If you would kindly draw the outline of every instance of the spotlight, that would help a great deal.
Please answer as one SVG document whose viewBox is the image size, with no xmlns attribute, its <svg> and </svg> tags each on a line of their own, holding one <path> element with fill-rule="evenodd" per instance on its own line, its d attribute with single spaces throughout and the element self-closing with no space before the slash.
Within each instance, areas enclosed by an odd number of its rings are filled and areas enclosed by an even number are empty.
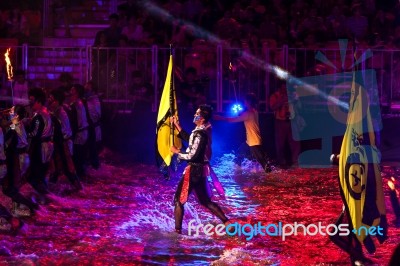
<svg viewBox="0 0 400 266">
<path fill-rule="evenodd" d="M 240 103 L 236 103 L 232 105 L 231 110 L 231 114 L 234 115 L 239 115 L 243 110 L 243 108 L 241 104 Z"/>
</svg>

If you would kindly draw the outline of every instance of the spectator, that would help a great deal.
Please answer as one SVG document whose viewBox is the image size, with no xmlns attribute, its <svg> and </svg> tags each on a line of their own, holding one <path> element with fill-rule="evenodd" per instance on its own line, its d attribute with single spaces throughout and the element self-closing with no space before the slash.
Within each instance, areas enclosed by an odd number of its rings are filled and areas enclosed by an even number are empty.
<svg viewBox="0 0 400 266">
<path fill-rule="evenodd" d="M 107 46 L 110 47 L 116 47 L 118 46 L 118 42 L 121 35 L 122 30 L 120 26 L 119 25 L 119 15 L 114 13 L 109 16 L 109 27 L 103 30 L 107 40 Z"/>
<path fill-rule="evenodd" d="M 255 56 L 261 59 L 262 53 L 261 49 L 262 45 L 261 41 L 259 37 L 260 36 L 259 32 L 255 30 L 249 33 L 248 38 L 249 42 L 248 43 L 250 53 Z"/>
<path fill-rule="evenodd" d="M 136 0 L 127 0 L 126 2 L 121 4 L 117 6 L 117 10 L 120 10 L 118 11 L 125 14 L 128 16 L 138 16 L 140 13 L 140 8 L 136 4 Z"/>
<path fill-rule="evenodd" d="M 346 37 L 346 18 L 341 12 L 340 8 L 336 5 L 332 10 L 332 13 L 328 16 L 326 20 L 327 28 L 327 37 L 331 40 L 335 40 Z"/>
<path fill-rule="evenodd" d="M 11 25 L 1 14 L 0 19 L 0 38 L 8 38 L 10 35 L 11 29 Z"/>
<path fill-rule="evenodd" d="M 117 62 L 116 60 L 117 66 L 116 71 L 118 72 L 117 75 L 119 84 L 125 88 L 130 82 L 129 78 L 131 73 L 132 73 L 133 68 L 135 67 L 133 63 L 134 61 L 134 50 L 129 46 L 128 39 L 125 35 L 121 35 L 119 42 L 119 48 L 117 51 Z"/>
<path fill-rule="evenodd" d="M 241 26 L 236 20 L 231 17 L 231 13 L 230 11 L 226 11 L 224 15 L 224 17 L 219 20 L 218 21 L 215 30 L 216 34 L 223 40 L 228 40 L 234 38 L 239 37 L 239 31 Z"/>
<path fill-rule="evenodd" d="M 214 27 L 217 22 L 219 18 L 219 10 L 217 10 L 215 6 L 210 4 L 205 4 L 205 5 L 199 17 L 198 24 L 201 28 L 211 32 L 213 31 Z M 203 36 L 204 40 L 208 38 L 208 34 L 204 33 Z"/>
<path fill-rule="evenodd" d="M 265 14 L 259 27 L 259 35 L 260 39 L 270 39 L 277 40 L 279 37 L 279 29 L 277 24 L 270 14 Z"/>
<path fill-rule="evenodd" d="M 358 41 L 365 41 L 367 37 L 369 24 L 367 18 L 361 14 L 361 9 L 359 5 L 354 5 L 352 11 L 353 11 L 353 15 L 347 19 L 347 20 L 346 24 L 348 37 L 351 39 L 355 39 L 354 38 Z"/>
<path fill-rule="evenodd" d="M 153 102 L 154 88 L 150 83 L 145 82 L 145 80 L 141 71 L 137 70 L 132 73 L 132 80 L 130 88 L 130 93 L 132 96 L 133 101 L 134 105 L 134 109 L 140 112 L 149 112 L 151 109 L 151 103 Z"/>
<path fill-rule="evenodd" d="M 96 35 L 95 40 L 92 51 L 92 63 L 93 67 L 92 74 L 92 78 L 94 82 L 96 87 L 101 88 L 108 84 L 109 71 L 110 71 L 108 63 L 112 61 L 115 56 L 115 51 L 111 51 L 108 47 L 107 37 L 104 31 L 99 31 Z M 72 87 L 70 86 L 68 90 Z"/>
<path fill-rule="evenodd" d="M 244 11 L 241 5 L 241 2 L 237 1 L 238 2 L 235 2 L 231 11 L 231 17 L 237 21 L 242 21 L 242 20 L 244 16 Z"/>
<path fill-rule="evenodd" d="M 383 10 L 379 10 L 376 15 L 373 21 L 372 26 L 372 33 L 376 36 L 378 40 L 375 41 L 382 41 L 386 43 L 389 39 L 390 36 L 393 36 L 393 19 L 394 19 L 389 13 L 385 13 Z"/>
<path fill-rule="evenodd" d="M 194 40 L 194 35 L 193 28 L 189 25 L 184 25 L 183 23 L 179 23 L 179 24 L 174 26 L 173 35 L 172 33 L 171 41 L 175 46 L 184 47 L 191 47 Z"/>
<path fill-rule="evenodd" d="M 12 89 L 13 105 L 18 105 L 16 104 L 25 105 L 29 104 L 28 93 L 28 92 L 30 85 L 25 76 L 25 71 L 19 69 L 15 71 L 14 83 Z"/>
<path fill-rule="evenodd" d="M 134 46 L 139 45 L 137 44 L 145 42 L 145 39 L 147 39 L 147 35 L 144 31 L 142 25 L 138 24 L 137 21 L 136 17 L 132 16 L 131 15 L 128 19 L 128 23 L 127 24 L 122 30 L 122 34 L 126 36 L 128 40 L 129 45 Z"/>
<path fill-rule="evenodd" d="M 241 28 L 241 36 L 239 37 L 244 37 L 250 32 L 252 32 L 256 30 L 256 26 L 258 25 L 256 15 L 257 15 L 253 7 L 249 6 L 250 7 L 247 7 L 244 13 L 243 19 L 242 20 L 240 30 Z"/>
<path fill-rule="evenodd" d="M 18 7 L 15 7 L 11 12 L 9 18 L 8 24 L 10 25 L 9 31 L 8 33 L 9 37 L 16 38 L 18 39 L 20 45 L 21 44 L 27 42 L 29 35 L 29 27 L 26 16 L 23 15 L 21 11 Z"/>
<path fill-rule="evenodd" d="M 206 102 L 206 98 L 204 93 L 204 89 L 199 81 L 198 82 L 197 75 L 197 70 L 193 67 L 188 67 L 185 71 L 184 81 L 181 85 L 182 96 L 184 102 L 188 109 L 189 110 L 193 110 L 198 106 L 205 103 Z"/>
<path fill-rule="evenodd" d="M 200 15 L 202 8 L 203 10 L 203 5 L 201 0 L 185 0 L 187 1 L 183 3 L 183 18 L 187 20 L 195 23 L 197 22 Z"/>
<path fill-rule="evenodd" d="M 299 27 L 298 32 L 302 39 L 303 37 L 311 32 L 315 32 L 314 36 L 317 37 L 319 42 L 324 41 L 325 41 L 326 29 L 323 19 L 319 16 L 318 17 L 318 12 L 316 8 L 311 8 L 308 15 L 302 22 Z"/>
<path fill-rule="evenodd" d="M 297 110 L 299 103 L 297 97 L 294 92 L 288 93 L 286 88 L 286 84 L 282 82 L 281 85 L 277 91 L 270 96 L 270 108 L 274 111 L 275 123 L 274 125 L 275 129 L 275 139 L 278 164 L 282 167 L 285 168 L 291 165 L 296 168 L 298 164 L 298 157 L 300 153 L 300 142 L 294 139 L 295 136 L 298 139 L 299 130 L 303 129 L 304 123 L 301 125 L 296 125 L 297 118 L 300 118 Z M 289 146 L 291 159 L 289 163 L 286 159 L 286 144 Z"/>
<path fill-rule="evenodd" d="M 164 4 L 164 9 L 176 19 L 181 18 L 182 18 L 183 12 L 183 7 L 181 3 L 179 1 L 175 0 L 168 0 L 166 4 Z"/>
</svg>

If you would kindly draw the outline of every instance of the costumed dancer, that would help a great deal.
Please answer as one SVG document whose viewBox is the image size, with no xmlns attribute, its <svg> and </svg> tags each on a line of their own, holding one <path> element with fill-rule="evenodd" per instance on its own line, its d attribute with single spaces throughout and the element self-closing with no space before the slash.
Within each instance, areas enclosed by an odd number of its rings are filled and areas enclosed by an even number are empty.
<svg viewBox="0 0 400 266">
<path fill-rule="evenodd" d="M 18 219 L 12 216 L 10 212 L 7 209 L 7 208 L 0 204 L 0 232 L 5 231 L 3 232 L 8 232 L 11 230 L 15 231 L 16 230 L 22 227 L 23 223 Z M 0 126 L 0 168 L 1 170 L 0 175 L 0 179 L 1 183 L 3 183 L 6 173 L 6 166 L 5 168 L 6 160 L 6 156 L 4 150 L 4 139 L 3 130 Z"/>
<path fill-rule="evenodd" d="M 85 85 L 84 90 L 85 88 L 85 96 L 84 94 L 85 100 L 83 102 L 87 111 L 87 118 L 89 126 L 88 131 L 88 146 L 89 158 L 91 166 L 95 169 L 99 169 L 100 165 L 99 157 L 100 147 L 100 143 L 102 139 L 102 135 L 100 122 L 101 118 L 101 105 L 99 97 L 94 90 L 92 81 L 88 81 Z"/>
<path fill-rule="evenodd" d="M 204 126 L 206 132 L 208 137 L 208 142 L 206 152 L 206 162 L 208 162 L 205 166 L 206 177 L 211 177 L 212 183 L 214 187 L 218 193 L 222 198 L 225 198 L 225 192 L 222 185 L 214 171 L 210 165 L 211 158 L 212 154 L 212 125 L 210 121 L 208 121 Z M 180 125 L 179 120 L 174 119 L 174 124 L 178 132 L 182 132 L 183 135 L 185 131 L 182 131 L 182 127 Z M 211 190 L 208 185 L 208 182 L 207 184 L 208 191 L 211 198 L 211 194 L 212 196 Z M 189 137 L 188 135 L 187 138 Z"/>
<path fill-rule="evenodd" d="M 74 84 L 70 90 L 71 101 L 69 113 L 70 123 L 72 131 L 73 149 L 73 158 L 76 170 L 78 177 L 82 180 L 86 177 L 85 164 L 86 150 L 86 146 L 88 138 L 88 124 L 86 110 L 83 103 L 81 99 L 84 94 L 84 87 L 79 84 Z"/>
<path fill-rule="evenodd" d="M 270 96 L 270 106 L 274 113 L 275 141 L 276 147 L 277 161 L 282 168 L 291 167 L 298 167 L 298 159 L 301 149 L 300 142 L 295 139 L 299 139 L 299 133 L 305 127 L 304 119 L 299 114 L 300 103 L 298 100 L 298 96 L 293 92 L 288 93 L 284 82 L 283 81 L 277 91 Z M 287 143 L 290 149 L 291 161 L 289 162 L 286 161 L 286 145 Z"/>
<path fill-rule="evenodd" d="M 25 197 L 19 192 L 19 188 L 23 185 L 25 181 L 24 179 L 29 167 L 30 159 L 29 161 L 27 135 L 22 121 L 25 117 L 26 111 L 24 107 L 17 104 L 16 106 L 11 108 L 10 115 L 10 121 L 11 123 L 7 130 L 4 138 L 7 170 L 7 173 L 2 184 L 3 193 L 12 199 L 13 203 L 12 211 L 14 215 L 21 216 L 31 216 L 38 209 L 38 205 L 29 199 Z"/>
<path fill-rule="evenodd" d="M 53 136 L 53 127 L 50 114 L 45 106 L 46 96 L 44 92 L 41 88 L 34 88 L 29 90 L 28 94 L 31 107 L 34 114 L 30 122 L 28 130 L 28 137 L 30 140 L 29 148 L 30 166 L 30 173 L 28 179 L 28 181 L 40 196 L 40 199 L 44 204 L 47 200 L 47 195 L 49 192 L 47 188 L 46 176 L 50 161 L 52 157 L 54 148 L 52 140 Z"/>
<path fill-rule="evenodd" d="M 205 127 L 212 115 L 212 109 L 207 105 L 201 105 L 195 114 L 193 122 L 196 126 L 190 135 L 188 133 L 181 129 L 178 136 L 179 137 L 188 142 L 189 145 L 185 152 L 181 152 L 178 148 L 171 146 L 171 150 L 173 153 L 178 155 L 178 159 L 187 161 L 188 165 L 184 170 L 182 178 L 179 183 L 174 198 L 174 202 L 175 208 L 174 212 L 175 218 L 175 231 L 178 233 L 182 233 L 182 224 L 184 212 L 184 206 L 191 191 L 194 190 L 201 205 L 207 208 L 212 213 L 220 219 L 223 223 L 227 223 L 228 219 L 222 210 L 216 203 L 212 202 L 207 191 L 207 178 L 204 170 L 208 162 L 206 155 L 208 147 L 208 135 Z M 177 123 L 176 118 L 172 116 L 171 121 L 176 125 Z"/>
<path fill-rule="evenodd" d="M 370 254 L 374 253 L 376 248 L 371 236 L 366 231 L 373 227 L 378 241 L 382 244 L 387 238 L 387 222 L 381 174 L 379 165 L 380 161 L 380 153 L 375 144 L 374 130 L 370 113 L 369 100 L 366 90 L 356 83 L 354 75 L 347 121 L 347 127 L 343 139 L 339 157 L 334 156 L 330 159 L 338 159 L 339 165 L 339 181 L 341 197 L 344 204 L 343 210 L 336 224 L 348 223 L 350 226 L 350 235 L 344 238 L 337 234 L 330 237 L 333 242 L 349 254 L 353 265 L 362 265 L 371 261 L 363 255 L 362 244 Z"/>
<path fill-rule="evenodd" d="M 65 94 L 61 89 L 51 91 L 49 98 L 49 108 L 51 113 L 54 130 L 54 135 L 53 139 L 54 143 L 54 154 L 52 162 L 52 173 L 50 179 L 51 182 L 56 183 L 59 175 L 63 172 L 74 187 L 78 191 L 82 189 L 82 186 L 76 172 L 72 157 L 73 151 L 72 132 L 68 116 L 63 107 L 63 103 L 65 99 Z"/>
<path fill-rule="evenodd" d="M 223 120 L 229 122 L 243 122 L 246 130 L 246 142 L 249 147 L 251 152 L 253 156 L 258 162 L 266 173 L 270 173 L 274 167 L 270 162 L 267 155 L 263 149 L 262 144 L 262 140 L 260 131 L 259 124 L 258 112 L 256 108 L 257 102 L 255 95 L 252 93 L 246 94 L 245 102 L 245 106 L 246 110 L 236 117 L 225 117 L 218 115 L 214 115 L 214 120 Z"/>
</svg>

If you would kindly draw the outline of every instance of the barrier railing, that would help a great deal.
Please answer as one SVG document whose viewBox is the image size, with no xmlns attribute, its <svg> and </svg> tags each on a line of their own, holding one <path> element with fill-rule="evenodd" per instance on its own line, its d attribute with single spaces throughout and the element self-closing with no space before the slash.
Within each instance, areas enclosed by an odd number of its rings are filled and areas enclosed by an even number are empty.
<svg viewBox="0 0 400 266">
<path fill-rule="evenodd" d="M 267 66 L 278 66 L 299 79 L 310 76 L 329 77 L 331 83 L 317 89 L 338 96 L 332 86 L 338 82 L 338 78 L 342 73 L 350 71 L 354 61 L 353 52 L 350 48 L 344 57 L 338 49 L 320 48 L 314 49 L 290 48 L 286 47 L 271 49 L 266 48 L 253 50 L 226 48 L 220 45 L 212 46 L 204 44 L 191 48 L 174 48 L 174 80 L 179 100 L 184 104 L 185 98 L 182 91 L 182 86 L 185 82 L 185 71 L 189 68 L 196 69 L 197 75 L 193 83 L 201 88 L 206 100 L 213 105 L 216 111 L 227 111 L 230 104 L 242 100 L 244 95 L 249 92 L 254 92 L 260 101 L 260 112 L 269 112 L 268 101 L 270 94 L 276 90 L 283 81 L 271 72 Z M 62 72 L 72 73 L 75 82 L 83 83 L 90 79 L 94 81 L 105 102 L 117 104 L 124 110 L 130 110 L 142 97 L 136 97 L 138 92 L 150 103 L 152 112 L 156 111 L 164 82 L 167 69 L 170 49 L 157 46 L 142 48 L 123 47 L 115 48 L 93 47 L 41 47 L 25 45 L 21 46 L 12 46 L 10 56 L 14 69 L 22 69 L 26 71 L 28 79 L 35 85 L 50 89 L 60 86 L 58 79 Z M 391 50 L 373 49 L 371 54 L 360 61 L 359 70 L 373 69 L 376 74 L 376 85 L 381 105 L 385 112 L 390 112 L 400 99 L 400 50 Z M 3 65 L 2 70 L 1 84 L 4 91 L 9 87 Z M 243 54 L 249 53 L 262 61 L 257 64 Z M 313 102 L 312 108 L 318 109 L 318 97 L 308 99 Z M 326 61 L 316 60 L 317 53 L 325 55 Z M 0 50 L 3 55 L 7 46 L 3 46 L 0 42 Z M 367 50 L 359 49 L 358 58 Z"/>
</svg>

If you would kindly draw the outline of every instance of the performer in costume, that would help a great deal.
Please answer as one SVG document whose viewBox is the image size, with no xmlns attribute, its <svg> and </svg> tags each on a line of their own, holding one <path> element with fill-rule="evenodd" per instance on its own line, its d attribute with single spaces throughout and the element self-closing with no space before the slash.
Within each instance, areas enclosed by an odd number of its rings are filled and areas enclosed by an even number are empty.
<svg viewBox="0 0 400 266">
<path fill-rule="evenodd" d="M 225 192 L 217 176 L 210 165 L 211 158 L 212 154 L 212 125 L 210 121 L 208 121 L 204 126 L 204 128 L 207 134 L 208 140 L 208 142 L 206 152 L 206 160 L 207 164 L 205 164 L 205 169 L 206 177 L 211 177 L 212 183 L 214 187 L 218 193 L 221 197 L 225 198 Z M 174 124 L 177 130 L 180 132 L 182 131 L 182 127 L 177 119 Z M 211 190 L 208 185 L 210 183 L 207 183 L 208 193 L 211 198 Z"/>
<path fill-rule="evenodd" d="M 100 122 L 101 116 L 101 106 L 99 97 L 94 90 L 92 81 L 88 81 L 85 85 L 84 89 L 85 89 L 84 101 L 83 102 L 87 111 L 87 118 L 89 126 L 88 131 L 88 148 L 90 163 L 94 169 L 99 169 L 100 165 L 99 157 L 100 145 L 101 139 L 102 139 Z"/>
<path fill-rule="evenodd" d="M 73 135 L 73 158 L 76 170 L 78 176 L 81 180 L 86 177 L 85 168 L 86 146 L 88 138 L 88 124 L 86 110 L 83 103 L 81 99 L 84 94 L 84 87 L 79 84 L 74 84 L 71 88 L 70 92 L 71 92 L 70 118 L 70 122 Z"/>
<path fill-rule="evenodd" d="M 208 147 L 208 137 L 205 126 L 208 122 L 212 115 L 212 110 L 210 106 L 206 105 L 201 105 L 195 114 L 193 122 L 197 125 L 190 135 L 182 129 L 179 132 L 179 137 L 188 142 L 189 145 L 185 152 L 182 152 L 174 146 L 171 146 L 171 151 L 176 154 L 177 154 L 179 159 L 187 161 L 188 165 L 185 169 L 182 178 L 179 183 L 174 197 L 175 211 L 174 209 L 175 219 L 175 232 L 182 233 L 182 223 L 184 212 L 184 206 L 191 191 L 194 190 L 201 205 L 205 206 L 212 213 L 218 217 L 223 223 L 227 223 L 228 219 L 222 210 L 216 203 L 212 202 L 207 192 L 207 181 L 206 174 L 204 170 L 208 162 L 206 155 Z M 170 118 L 176 126 L 178 123 L 175 117 Z"/>
<path fill-rule="evenodd" d="M 266 173 L 271 172 L 274 168 L 263 149 L 261 135 L 259 125 L 258 113 L 256 109 L 257 100 L 253 93 L 246 94 L 245 103 L 246 110 L 237 117 L 225 117 L 218 115 L 214 115 L 214 120 L 223 120 L 229 122 L 243 122 L 246 130 L 246 142 L 249 147 L 252 154 L 262 167 Z"/>
<path fill-rule="evenodd" d="M 0 232 L 4 231 L 5 232 L 16 229 L 22 227 L 22 221 L 16 218 L 14 218 L 11 214 L 7 209 L 7 208 L 0 204 Z M 4 137 L 2 128 L 0 126 L 0 165 L 4 168 L 3 166 L 6 164 L 6 156 L 4 150 Z M 4 174 L 5 171 L 2 171 L 2 176 L 1 174 L 0 178 L 2 182 L 6 180 L 2 178 L 7 178 Z M 3 188 L 3 193 L 4 191 L 4 186 Z"/>
<path fill-rule="evenodd" d="M 38 205 L 29 199 L 23 196 L 19 191 L 19 187 L 23 185 L 24 181 L 23 180 L 30 163 L 28 152 L 28 145 L 27 136 L 24 125 L 21 121 L 24 119 L 26 112 L 24 106 L 17 105 L 10 110 L 10 119 L 11 123 L 7 130 L 4 138 L 7 170 L 7 173 L 2 184 L 3 193 L 12 199 L 13 203 L 13 207 L 12 211 L 14 215 L 23 216 L 28 216 L 33 215 L 38 208 Z M 21 205 L 24 205 L 28 208 L 25 208 Z"/>
<path fill-rule="evenodd" d="M 347 120 L 347 127 L 343 139 L 340 154 L 337 158 L 335 155 L 332 159 L 338 159 L 339 163 L 339 179 L 340 191 L 344 205 L 343 210 L 336 224 L 347 223 L 350 225 L 350 236 L 343 238 L 337 234 L 330 237 L 332 241 L 342 249 L 349 253 L 353 265 L 362 265 L 371 261 L 363 255 L 362 244 L 371 255 L 376 250 L 374 241 L 372 239 L 371 234 L 367 234 L 365 230 L 360 230 L 363 228 L 368 230 L 373 226 L 376 237 L 381 244 L 387 239 L 387 223 L 382 182 L 381 174 L 379 165 L 380 161 L 380 153 L 375 144 L 374 128 L 371 117 L 369 105 L 370 100 L 365 89 L 355 82 L 355 74 L 353 74 L 353 84 L 351 90 L 351 95 Z"/>
<path fill-rule="evenodd" d="M 298 167 L 298 159 L 301 149 L 300 142 L 295 139 L 299 139 L 299 134 L 305 125 L 304 121 L 298 112 L 300 105 L 297 95 L 293 92 L 287 93 L 286 85 L 283 81 L 277 91 L 270 96 L 270 106 L 274 113 L 275 120 L 274 124 L 275 130 L 275 138 L 277 161 L 282 168 L 291 167 Z M 288 144 L 290 151 L 291 161 L 286 161 L 286 144 Z M 300 120 L 303 124 L 297 123 Z"/>
<path fill-rule="evenodd" d="M 30 138 L 29 152 L 30 160 L 30 173 L 28 179 L 28 181 L 41 197 L 41 200 L 46 200 L 46 196 L 49 192 L 47 188 L 47 184 L 45 178 L 48 168 L 50 160 L 53 154 L 53 149 L 54 149 L 52 141 L 53 133 L 53 127 L 50 114 L 45 106 L 46 96 L 44 92 L 41 88 L 32 88 L 28 93 L 31 107 L 34 114 L 28 129 L 28 138 Z"/>
<path fill-rule="evenodd" d="M 50 179 L 53 183 L 56 183 L 59 175 L 63 172 L 77 191 L 81 190 L 82 186 L 76 172 L 72 157 L 73 152 L 72 133 L 68 116 L 63 107 L 65 96 L 64 92 L 58 89 L 51 92 L 49 98 L 49 107 L 51 114 L 54 127 L 54 154 L 52 162 L 52 171 Z"/>
</svg>

